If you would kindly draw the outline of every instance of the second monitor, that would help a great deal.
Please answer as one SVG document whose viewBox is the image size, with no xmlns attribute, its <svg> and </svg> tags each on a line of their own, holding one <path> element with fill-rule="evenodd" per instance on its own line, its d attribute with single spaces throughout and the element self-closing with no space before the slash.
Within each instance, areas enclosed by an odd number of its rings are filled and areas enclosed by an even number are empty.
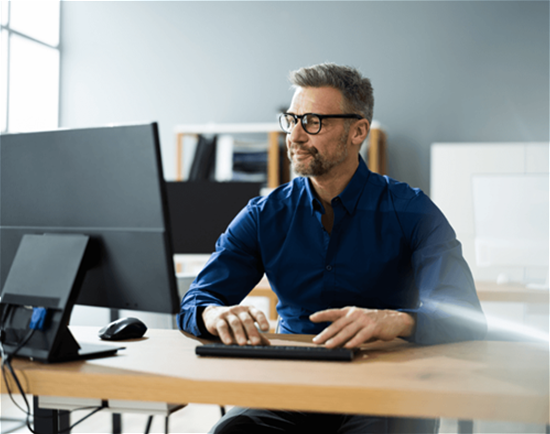
<svg viewBox="0 0 550 434">
<path fill-rule="evenodd" d="M 172 242 L 174 253 L 181 254 L 211 254 L 215 249 L 215 244 L 219 236 L 224 232 L 231 221 L 248 202 L 253 197 L 259 196 L 262 183 L 248 182 L 219 182 L 198 181 L 194 182 L 166 182 L 169 214 L 171 225 Z"/>
</svg>

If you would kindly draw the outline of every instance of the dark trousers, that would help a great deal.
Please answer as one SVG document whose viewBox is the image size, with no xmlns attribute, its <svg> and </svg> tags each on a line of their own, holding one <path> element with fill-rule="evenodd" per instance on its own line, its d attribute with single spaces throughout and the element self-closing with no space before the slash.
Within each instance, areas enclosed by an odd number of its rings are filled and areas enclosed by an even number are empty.
<svg viewBox="0 0 550 434">
<path fill-rule="evenodd" d="M 408 434 L 434 434 L 438 432 L 439 426 L 439 420 L 428 419 L 394 418 L 322 413 L 279 411 L 233 407 L 212 429 L 211 434 L 279 434 L 283 433 L 296 434 L 312 433 L 321 434 L 387 434 L 391 433 Z"/>
</svg>

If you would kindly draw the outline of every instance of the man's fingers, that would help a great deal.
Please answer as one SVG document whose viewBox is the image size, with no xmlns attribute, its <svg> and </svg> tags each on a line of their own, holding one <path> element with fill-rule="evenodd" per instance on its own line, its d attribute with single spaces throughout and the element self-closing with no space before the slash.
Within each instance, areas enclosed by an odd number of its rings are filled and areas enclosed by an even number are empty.
<svg viewBox="0 0 550 434">
<path fill-rule="evenodd" d="M 234 305 L 236 306 L 222 307 L 216 306 L 208 307 L 204 310 L 203 315 L 204 323 L 207 329 L 211 334 L 219 336 L 221 340 L 224 344 L 232 344 L 236 343 L 240 345 L 252 344 L 253 345 L 270 345 L 269 340 L 262 335 L 256 326 L 256 322 L 262 331 L 269 331 L 269 323 L 264 313 L 254 307 L 250 306 Z"/>
<path fill-rule="evenodd" d="M 329 309 L 320 311 L 313 314 L 309 316 L 310 321 L 315 322 L 333 322 L 345 315 L 345 312 L 341 309 Z"/>
<path fill-rule="evenodd" d="M 339 330 L 336 334 L 325 342 L 325 346 L 328 348 L 335 348 L 341 346 L 347 342 L 355 336 L 358 332 L 360 330 L 357 324 L 352 322 L 348 324 L 344 327 Z"/>
<path fill-rule="evenodd" d="M 248 339 L 248 337 L 243 326 L 241 319 L 237 316 L 231 313 L 227 315 L 226 320 L 230 327 L 237 344 L 241 345 L 245 345 Z"/>
<path fill-rule="evenodd" d="M 252 307 L 250 307 L 250 313 L 253 318 L 258 324 L 259 325 L 261 330 L 264 331 L 268 331 L 270 326 L 268 321 L 264 313 L 260 310 L 256 308 Z"/>
<path fill-rule="evenodd" d="M 326 343 L 330 339 L 337 335 L 344 327 L 351 323 L 350 319 L 347 317 L 340 317 L 340 318 L 327 327 L 319 334 L 313 338 L 313 342 L 319 344 Z"/>
<path fill-rule="evenodd" d="M 362 344 L 371 340 L 372 340 L 374 329 L 374 325 L 360 329 L 351 339 L 350 339 L 345 343 L 344 348 L 354 348 L 358 347 Z"/>
<path fill-rule="evenodd" d="M 244 330 L 246 333 L 248 339 L 252 345 L 258 345 L 261 341 L 260 334 L 255 326 L 253 318 L 248 311 L 244 311 L 239 314 L 239 318 L 244 326 Z"/>
<path fill-rule="evenodd" d="M 234 343 L 233 336 L 225 319 L 220 319 L 217 323 L 215 327 L 215 332 L 218 332 L 216 333 L 220 338 L 220 339 L 224 344 L 229 345 Z"/>
</svg>

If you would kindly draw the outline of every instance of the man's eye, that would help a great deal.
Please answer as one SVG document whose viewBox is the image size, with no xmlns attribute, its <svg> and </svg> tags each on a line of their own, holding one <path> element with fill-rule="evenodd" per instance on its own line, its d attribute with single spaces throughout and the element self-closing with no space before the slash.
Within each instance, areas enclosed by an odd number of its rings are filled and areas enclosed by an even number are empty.
<svg viewBox="0 0 550 434">
<path fill-rule="evenodd" d="M 318 126 L 320 122 L 319 118 L 315 117 L 306 117 L 305 120 L 306 124 L 310 125 L 311 126 Z"/>
</svg>

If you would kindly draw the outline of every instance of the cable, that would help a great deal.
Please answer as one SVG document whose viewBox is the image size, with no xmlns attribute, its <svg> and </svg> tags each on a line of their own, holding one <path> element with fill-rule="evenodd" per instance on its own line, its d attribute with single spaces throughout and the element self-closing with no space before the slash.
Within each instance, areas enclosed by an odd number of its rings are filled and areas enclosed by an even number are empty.
<svg viewBox="0 0 550 434">
<path fill-rule="evenodd" d="M 4 347 L 4 341 L 5 335 L 3 335 L 0 344 L 0 351 L 2 358 L 2 362 L 1 366 L 2 374 L 9 396 L 14 405 L 26 414 L 25 424 L 31 433 L 37 434 L 31 426 L 31 418 L 36 419 L 36 415 L 33 417 L 28 400 L 19 380 L 10 362 L 17 354 L 28 342 L 38 328 L 31 328 L 13 352 L 6 354 Z M 16 402 L 7 379 L 6 365 L 24 401 L 26 409 L 22 407 Z M 107 407 L 104 401 L 101 407 L 83 407 L 75 409 L 69 412 L 90 409 L 95 409 L 66 429 L 59 432 L 70 432 L 71 429 L 99 411 Z M 5 333 L 4 326 L 8 319 L 9 315 L 14 309 L 9 309 L 10 305 L 7 305 L 2 311 L 0 325 L 0 331 Z M 50 416 L 39 418 L 52 418 Z"/>
<path fill-rule="evenodd" d="M 1 367 L 5 385 L 6 385 L 6 389 L 8 392 L 9 396 L 11 400 L 18 409 L 25 413 L 26 413 L 26 410 L 19 405 L 15 400 L 13 397 L 10 387 L 7 381 L 7 373 L 5 367 L 5 362 L 3 361 Z"/>
<path fill-rule="evenodd" d="M 13 378 L 14 379 L 27 408 L 26 410 L 22 409 L 22 411 L 26 413 L 26 426 L 32 433 L 36 433 L 32 428 L 30 423 L 30 419 L 32 415 L 28 401 L 19 381 L 12 367 L 9 359 L 7 359 L 6 364 L 8 367 Z M 15 403 L 15 401 L 12 395 L 10 390 L 8 390 L 11 401 Z M 20 409 L 22 408 L 18 406 Z"/>
<path fill-rule="evenodd" d="M 59 434 L 66 432 L 70 432 L 72 428 L 84 421 L 86 419 L 103 409 L 107 407 L 104 403 L 102 406 L 96 408 L 91 412 L 64 430 L 59 431 Z M 87 407 L 84 407 L 84 408 L 72 410 L 70 413 L 73 411 L 85 409 Z"/>
<path fill-rule="evenodd" d="M 31 412 L 29 404 L 18 378 L 15 373 L 11 364 L 11 360 L 30 339 L 33 335 L 36 329 L 30 329 L 27 334 L 19 344 L 14 351 L 6 356 L 5 352 L 2 344 L 2 370 L 4 377 L 9 396 L 13 403 L 21 410 L 26 413 L 26 424 L 28 429 L 33 433 L 36 432 L 31 428 L 30 423 Z M 25 403 L 26 410 L 19 406 L 16 402 L 13 396 L 10 388 L 8 384 L 5 370 L 5 366 L 7 366 Z"/>
<path fill-rule="evenodd" d="M 8 376 L 6 370 L 6 364 L 10 356 L 5 353 L 4 348 L 4 342 L 6 337 L 4 324 L 7 322 L 7 318 L 12 310 L 11 305 L 7 304 L 6 305 L 2 305 L 3 307 L 1 318 L 0 327 L 0 351 L 2 359 L 1 369 L 4 382 L 10 398 L 17 408 L 26 413 L 26 410 L 21 407 L 15 400 L 12 395 L 11 389 L 9 384 L 7 380 Z"/>
<path fill-rule="evenodd" d="M 145 434 L 149 434 L 149 433 L 151 426 L 153 418 L 152 414 L 151 416 L 148 417 L 148 420 L 146 426 Z"/>
<path fill-rule="evenodd" d="M 11 391 L 7 385 L 9 395 L 11 399 L 18 408 L 26 414 L 26 423 L 27 427 L 31 432 L 36 434 L 30 424 L 30 419 L 32 415 L 28 401 L 19 381 L 11 365 L 10 360 L 6 360 L 6 364 L 11 374 L 15 381 L 19 391 L 23 398 L 24 399 L 27 410 L 24 409 L 17 404 L 12 395 Z M 95 409 L 87 415 L 83 417 L 68 428 L 64 430 L 60 431 L 60 433 L 70 431 L 72 428 L 99 411 L 107 407 L 104 402 L 101 407 L 82 407 L 70 411 L 71 414 L 74 411 L 79 411 L 89 409 Z M 6 378 L 5 375 L 5 369 L 4 372 L 4 378 Z"/>
</svg>

